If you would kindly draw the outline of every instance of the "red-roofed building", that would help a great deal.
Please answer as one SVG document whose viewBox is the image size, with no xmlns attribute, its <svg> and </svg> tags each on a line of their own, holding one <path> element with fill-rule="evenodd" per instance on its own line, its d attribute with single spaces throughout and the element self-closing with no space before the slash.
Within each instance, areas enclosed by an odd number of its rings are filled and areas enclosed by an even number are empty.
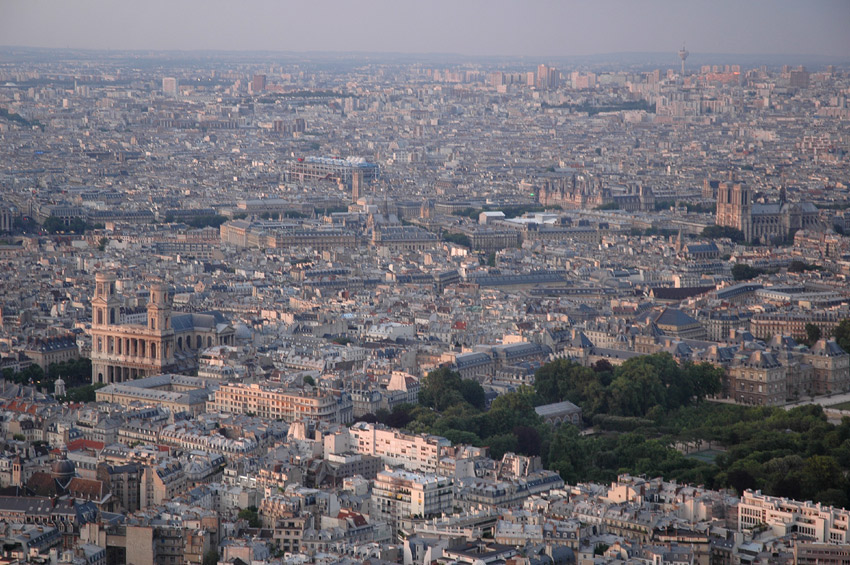
<svg viewBox="0 0 850 565">
<path fill-rule="evenodd" d="M 78 439 L 69 443 L 66 447 L 68 452 L 87 449 L 96 451 L 98 453 L 104 449 L 105 444 L 102 442 L 84 439 Z"/>
</svg>

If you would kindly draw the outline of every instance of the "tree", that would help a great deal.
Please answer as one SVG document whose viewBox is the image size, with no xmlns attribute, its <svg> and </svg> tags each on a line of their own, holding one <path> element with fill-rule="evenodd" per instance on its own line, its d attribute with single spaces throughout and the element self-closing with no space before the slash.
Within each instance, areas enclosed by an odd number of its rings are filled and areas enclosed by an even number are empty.
<svg viewBox="0 0 850 565">
<path fill-rule="evenodd" d="M 732 240 L 733 242 L 738 243 L 745 241 L 744 233 L 742 231 L 732 227 L 726 226 L 711 225 L 704 228 L 701 233 L 702 237 L 709 239 L 716 239 L 727 238 Z"/>
<path fill-rule="evenodd" d="M 218 228 L 222 224 L 227 221 L 226 217 L 219 215 L 208 215 L 204 216 L 199 216 L 185 220 L 187 224 L 195 228 L 213 227 Z"/>
<path fill-rule="evenodd" d="M 823 490 L 837 485 L 841 485 L 844 480 L 842 471 L 834 457 L 823 455 L 814 455 L 807 460 L 802 471 L 802 481 L 803 495 L 807 498 L 811 497 L 814 498 L 816 494 Z"/>
<path fill-rule="evenodd" d="M 309 385 L 315 387 L 316 383 L 312 376 L 308 375 L 304 375 L 303 380 L 304 385 Z"/>
<path fill-rule="evenodd" d="M 833 335 L 838 345 L 846 352 L 850 352 L 850 317 L 841 321 L 838 326 L 834 330 Z"/>
<path fill-rule="evenodd" d="M 649 363 L 637 362 L 642 358 L 636 358 L 634 363 L 623 364 L 617 375 L 609 388 L 611 395 L 610 401 L 611 413 L 624 416 L 644 416 L 652 406 L 666 404 L 666 393 L 664 385 L 653 367 Z"/>
<path fill-rule="evenodd" d="M 455 233 L 443 232 L 443 240 L 449 242 L 471 249 L 472 246 L 470 238 L 465 234 L 459 233 Z"/>
<path fill-rule="evenodd" d="M 594 548 L 594 555 L 604 555 L 605 552 L 609 549 L 609 545 L 604 543 L 597 543 L 595 547 Z"/>
<path fill-rule="evenodd" d="M 518 449 L 522 454 L 534 456 L 541 455 L 542 445 L 542 439 L 539 431 L 534 427 L 522 425 L 524 426 L 518 426 L 513 429 L 513 433 L 517 438 Z"/>
<path fill-rule="evenodd" d="M 739 495 L 743 494 L 745 490 L 751 490 L 755 489 L 757 485 L 756 480 L 751 473 L 744 469 L 737 469 L 727 473 L 727 479 L 729 484 L 736 490 Z"/>
<path fill-rule="evenodd" d="M 618 203 L 614 201 L 605 203 L 595 207 L 594 210 L 606 211 L 607 210 L 619 210 L 620 208 Z"/>
<path fill-rule="evenodd" d="M 460 392 L 464 400 L 474 407 L 480 410 L 484 410 L 486 399 L 484 389 L 477 381 L 470 379 L 463 379 L 460 384 Z"/>
<path fill-rule="evenodd" d="M 725 373 L 724 369 L 707 362 L 697 364 L 693 363 L 688 363 L 684 365 L 683 370 L 687 378 L 691 381 L 694 395 L 698 402 L 708 396 L 714 395 L 720 392 L 722 387 L 722 383 Z"/>
<path fill-rule="evenodd" d="M 202 565 L 217 565 L 220 558 L 218 551 L 214 549 L 210 549 L 204 554 L 203 558 Z"/>
<path fill-rule="evenodd" d="M 516 452 L 518 447 L 518 440 L 516 436 L 511 433 L 490 436 L 486 441 L 490 451 L 490 455 L 493 459 L 498 460 L 502 458 L 505 453 L 512 452 Z"/>
<path fill-rule="evenodd" d="M 423 380 L 420 390 L 419 398 L 420 404 L 433 408 L 438 411 L 442 411 L 454 404 L 464 400 L 460 391 L 461 385 L 461 379 L 460 374 L 446 367 L 443 367 L 430 372 Z"/>
<path fill-rule="evenodd" d="M 730 269 L 734 280 L 739 281 L 743 281 L 750 280 L 765 272 L 760 269 L 755 268 L 749 265 L 742 263 L 737 263 Z"/>
<path fill-rule="evenodd" d="M 788 273 L 800 273 L 806 271 L 808 266 L 805 262 L 798 260 L 792 260 L 789 265 L 787 269 Z"/>
<path fill-rule="evenodd" d="M 100 388 L 107 386 L 103 383 L 95 383 L 74 388 L 68 390 L 66 396 L 57 398 L 57 401 L 62 402 L 78 402 L 83 403 L 96 401 L 96 391 Z"/>
<path fill-rule="evenodd" d="M 251 528 L 260 528 L 262 524 L 258 514 L 258 509 L 254 506 L 250 506 L 238 512 L 238 518 L 246 520 Z"/>
<path fill-rule="evenodd" d="M 109 240 L 105 237 L 101 237 L 98 244 L 98 250 L 102 252 L 106 250 L 105 249 L 107 245 Z"/>
<path fill-rule="evenodd" d="M 815 324 L 811 323 L 805 323 L 805 329 L 807 337 L 807 342 L 811 347 L 821 338 L 822 332 L 820 327 Z"/>
</svg>

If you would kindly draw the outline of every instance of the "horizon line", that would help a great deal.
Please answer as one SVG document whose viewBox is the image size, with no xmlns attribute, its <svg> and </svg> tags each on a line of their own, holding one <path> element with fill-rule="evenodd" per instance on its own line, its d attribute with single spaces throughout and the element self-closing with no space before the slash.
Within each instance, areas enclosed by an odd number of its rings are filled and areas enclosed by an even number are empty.
<svg viewBox="0 0 850 565">
<path fill-rule="evenodd" d="M 343 51 L 265 49 L 259 48 L 234 48 L 228 49 L 194 48 L 190 49 L 184 48 L 163 49 L 151 48 L 113 48 L 91 47 L 50 47 L 27 45 L 0 45 L 0 50 L 23 49 L 46 51 L 78 51 L 104 53 L 151 53 L 162 54 L 175 53 L 198 54 L 206 53 L 227 54 L 244 54 L 251 53 L 307 55 L 368 55 L 426 57 L 440 56 L 463 57 L 474 59 L 494 58 L 509 59 L 543 58 L 558 59 L 582 58 L 629 55 L 677 56 L 678 50 L 664 51 L 617 51 L 580 54 L 563 54 L 559 55 L 525 54 L 516 55 L 498 54 L 471 54 L 455 52 L 421 52 L 353 50 Z M 689 50 L 689 55 L 698 57 L 715 56 L 731 56 L 777 58 L 784 57 L 834 59 L 850 63 L 850 55 L 835 55 L 812 53 L 767 53 L 745 52 L 694 52 Z"/>
</svg>

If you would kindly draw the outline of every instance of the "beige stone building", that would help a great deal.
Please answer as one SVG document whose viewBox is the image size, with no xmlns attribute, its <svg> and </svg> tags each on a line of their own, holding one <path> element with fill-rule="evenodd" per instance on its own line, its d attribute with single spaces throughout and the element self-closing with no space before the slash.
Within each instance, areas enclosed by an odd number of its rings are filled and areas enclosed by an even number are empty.
<svg viewBox="0 0 850 565">
<path fill-rule="evenodd" d="M 786 369 L 772 353 L 761 351 L 755 351 L 729 367 L 730 395 L 738 404 L 765 405 L 771 406 L 784 405 L 786 398 Z"/>
<path fill-rule="evenodd" d="M 186 490 L 187 480 L 182 464 L 173 459 L 172 461 L 163 461 L 154 465 L 147 466 L 143 469 L 140 487 L 140 505 L 142 509 L 163 504 Z"/>
<path fill-rule="evenodd" d="M 171 295 L 165 283 L 155 283 L 150 286 L 150 296 L 146 309 L 146 323 L 127 320 L 124 315 L 124 300 L 115 292 L 116 275 L 109 273 L 98 273 L 96 277 L 95 295 L 92 301 L 92 383 L 119 383 L 141 377 L 170 372 L 175 373 L 188 372 L 197 368 L 197 355 L 201 349 L 218 345 L 233 345 L 235 341 L 235 330 L 218 312 L 198 313 L 173 315 Z"/>
<path fill-rule="evenodd" d="M 24 352 L 32 361 L 34 364 L 38 365 L 46 372 L 51 364 L 64 362 L 78 359 L 80 355 L 75 336 L 69 333 L 61 335 L 41 337 L 33 337 L 28 340 Z"/>
<path fill-rule="evenodd" d="M 321 421 L 346 424 L 351 422 L 353 415 L 353 405 L 350 395 L 345 392 L 335 392 L 316 388 L 295 389 L 279 388 L 268 385 L 252 384 L 248 385 L 235 383 L 221 385 L 213 394 L 211 400 L 207 402 L 207 411 L 234 414 L 253 414 L 262 418 L 292 422 L 299 420 Z"/>
<path fill-rule="evenodd" d="M 813 368 L 811 387 L 816 394 L 826 394 L 832 392 L 845 392 L 850 390 L 850 355 L 842 350 L 834 340 L 822 340 L 817 342 L 803 357 Z"/>
</svg>

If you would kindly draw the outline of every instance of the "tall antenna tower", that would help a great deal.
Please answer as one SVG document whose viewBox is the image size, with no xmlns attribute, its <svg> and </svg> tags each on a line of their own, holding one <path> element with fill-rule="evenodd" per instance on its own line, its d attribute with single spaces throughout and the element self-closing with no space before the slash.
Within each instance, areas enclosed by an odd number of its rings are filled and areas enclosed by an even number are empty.
<svg viewBox="0 0 850 565">
<path fill-rule="evenodd" d="M 678 54 L 681 60 L 681 75 L 684 79 L 685 73 L 685 61 L 689 55 L 689 53 L 686 49 L 684 43 L 682 47 L 679 51 Z"/>
</svg>

